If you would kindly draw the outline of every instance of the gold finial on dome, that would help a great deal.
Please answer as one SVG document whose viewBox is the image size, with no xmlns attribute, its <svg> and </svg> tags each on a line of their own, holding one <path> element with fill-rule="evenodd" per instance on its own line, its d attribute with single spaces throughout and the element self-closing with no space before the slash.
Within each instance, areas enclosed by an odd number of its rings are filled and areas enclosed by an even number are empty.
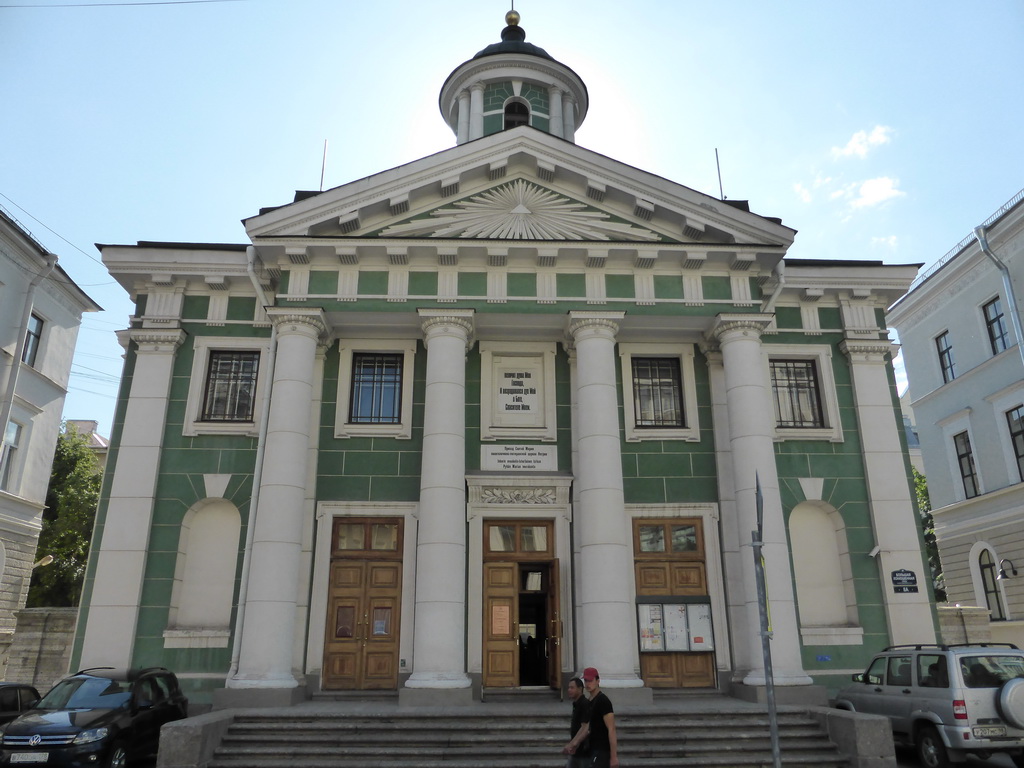
<svg viewBox="0 0 1024 768">
<path fill-rule="evenodd" d="M 506 24 L 510 26 L 518 26 L 520 19 L 520 14 L 513 9 L 506 14 L 505 19 Z"/>
</svg>

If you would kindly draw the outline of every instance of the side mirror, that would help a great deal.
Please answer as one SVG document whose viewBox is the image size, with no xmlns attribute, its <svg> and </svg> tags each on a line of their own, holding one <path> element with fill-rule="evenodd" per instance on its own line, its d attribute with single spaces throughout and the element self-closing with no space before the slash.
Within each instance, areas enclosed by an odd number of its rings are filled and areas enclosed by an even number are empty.
<svg viewBox="0 0 1024 768">
<path fill-rule="evenodd" d="M 135 703 L 134 710 L 139 711 L 153 708 L 153 702 L 148 699 L 140 699 Z"/>
<path fill-rule="evenodd" d="M 851 676 L 852 681 L 858 683 L 865 683 L 865 673 L 856 673 Z"/>
</svg>

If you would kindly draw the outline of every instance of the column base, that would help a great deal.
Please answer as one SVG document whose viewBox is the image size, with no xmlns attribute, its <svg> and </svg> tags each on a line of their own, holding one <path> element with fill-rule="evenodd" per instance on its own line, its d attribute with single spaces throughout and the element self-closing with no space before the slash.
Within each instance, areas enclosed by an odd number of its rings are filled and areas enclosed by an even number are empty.
<svg viewBox="0 0 1024 768">
<path fill-rule="evenodd" d="M 470 688 L 472 684 L 471 678 L 463 673 L 414 673 L 405 682 L 405 688 L 416 689 L 455 689 Z"/>
</svg>

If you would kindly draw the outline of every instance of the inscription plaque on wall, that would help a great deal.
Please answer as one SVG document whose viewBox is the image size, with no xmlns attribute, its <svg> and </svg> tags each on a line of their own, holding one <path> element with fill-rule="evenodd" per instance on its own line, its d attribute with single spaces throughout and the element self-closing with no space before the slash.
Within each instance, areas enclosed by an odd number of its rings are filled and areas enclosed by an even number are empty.
<svg viewBox="0 0 1024 768">
<path fill-rule="evenodd" d="M 557 471 L 557 459 L 554 447 L 528 445 L 483 445 L 481 449 L 481 468 L 486 471 Z"/>
<path fill-rule="evenodd" d="M 494 383 L 492 419 L 495 426 L 510 428 L 515 427 L 542 427 L 544 423 L 543 392 L 543 367 L 539 357 L 512 356 L 495 356 L 493 370 Z"/>
</svg>

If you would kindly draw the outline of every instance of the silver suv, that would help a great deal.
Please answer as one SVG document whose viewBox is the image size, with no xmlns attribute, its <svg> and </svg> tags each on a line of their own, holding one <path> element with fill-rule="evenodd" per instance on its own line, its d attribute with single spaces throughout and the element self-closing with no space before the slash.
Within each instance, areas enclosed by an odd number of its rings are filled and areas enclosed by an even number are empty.
<svg viewBox="0 0 1024 768">
<path fill-rule="evenodd" d="M 852 675 L 854 684 L 839 691 L 834 704 L 839 709 L 884 715 L 890 717 L 895 741 L 915 746 L 921 764 L 930 768 L 942 768 L 965 760 L 968 753 L 985 758 L 997 753 L 1007 753 L 1018 768 L 1024 768 L 1024 652 L 1013 645 L 988 643 L 968 645 L 900 645 L 887 648 L 873 659 L 866 672 Z"/>
</svg>

